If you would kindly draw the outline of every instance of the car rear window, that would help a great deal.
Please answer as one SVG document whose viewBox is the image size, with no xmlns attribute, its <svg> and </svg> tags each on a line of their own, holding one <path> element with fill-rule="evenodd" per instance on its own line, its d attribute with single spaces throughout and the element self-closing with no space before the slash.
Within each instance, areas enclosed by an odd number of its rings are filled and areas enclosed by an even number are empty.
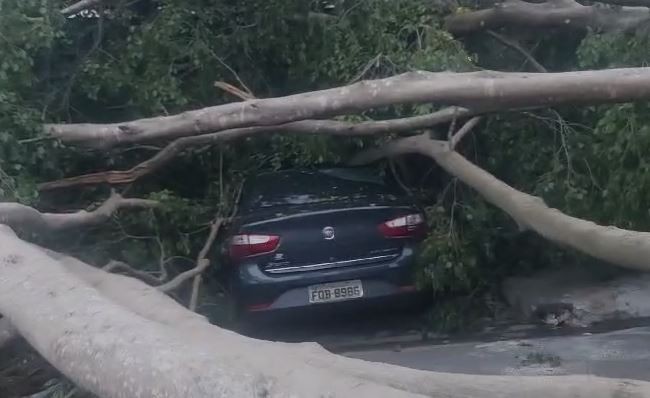
<svg viewBox="0 0 650 398">
<path fill-rule="evenodd" d="M 261 174 L 247 181 L 242 198 L 241 208 L 251 210 L 279 206 L 302 205 L 344 200 L 359 199 L 381 195 L 394 195 L 382 180 L 370 174 L 354 170 L 340 169 L 325 169 L 314 171 L 289 171 Z"/>
</svg>

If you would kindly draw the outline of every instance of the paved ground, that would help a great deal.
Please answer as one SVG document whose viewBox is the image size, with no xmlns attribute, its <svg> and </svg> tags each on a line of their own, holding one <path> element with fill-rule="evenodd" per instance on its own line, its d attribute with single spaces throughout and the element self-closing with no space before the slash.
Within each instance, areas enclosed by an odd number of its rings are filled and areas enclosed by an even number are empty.
<svg viewBox="0 0 650 398">
<path fill-rule="evenodd" d="M 560 336 L 526 339 L 518 339 L 490 342 L 470 342 L 412 347 L 399 350 L 383 349 L 368 351 L 350 352 L 345 355 L 373 361 L 385 362 L 419 369 L 458 373 L 507 375 L 505 374 L 534 375 L 586 374 L 607 377 L 626 378 L 650 381 L 650 327 L 638 327 L 629 329 L 598 334 L 587 334 L 571 336 Z"/>
<path fill-rule="evenodd" d="M 612 322 L 587 329 L 562 327 L 555 328 L 537 324 L 519 324 L 506 320 L 500 322 L 488 321 L 480 330 L 469 334 L 452 336 L 423 333 L 423 326 L 428 324 L 425 311 L 389 311 L 379 310 L 374 312 L 320 313 L 316 316 L 290 316 L 286 318 L 275 318 L 269 323 L 257 324 L 251 336 L 271 340 L 292 342 L 315 341 L 331 351 L 358 358 L 395 364 L 418 369 L 457 373 L 478 374 L 560 375 L 567 374 L 588 374 L 606 377 L 626 378 L 650 381 L 650 318 L 623 322 Z"/>
</svg>

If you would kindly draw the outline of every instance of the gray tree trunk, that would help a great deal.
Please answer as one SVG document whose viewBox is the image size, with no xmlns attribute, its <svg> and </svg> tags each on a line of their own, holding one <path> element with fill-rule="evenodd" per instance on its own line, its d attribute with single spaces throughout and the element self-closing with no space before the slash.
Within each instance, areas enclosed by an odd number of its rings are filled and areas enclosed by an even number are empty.
<svg viewBox="0 0 650 398">
<path fill-rule="evenodd" d="M 0 309 L 29 343 L 51 363 L 83 388 L 106 398 L 159 397 L 180 398 L 235 397 L 405 397 L 429 396 L 476 398 L 517 397 L 581 397 L 644 396 L 650 393 L 650 383 L 581 376 L 541 377 L 485 376 L 445 374 L 419 371 L 336 356 L 313 345 L 273 343 L 246 338 L 218 328 L 184 309 L 155 289 L 135 280 L 105 273 L 68 257 L 53 254 L 20 240 L 8 228 L 0 228 Z"/>
</svg>

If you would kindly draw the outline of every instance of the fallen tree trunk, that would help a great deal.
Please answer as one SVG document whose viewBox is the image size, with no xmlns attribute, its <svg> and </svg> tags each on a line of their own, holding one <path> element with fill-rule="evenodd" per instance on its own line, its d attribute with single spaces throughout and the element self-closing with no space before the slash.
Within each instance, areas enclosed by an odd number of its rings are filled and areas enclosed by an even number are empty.
<svg viewBox="0 0 650 398">
<path fill-rule="evenodd" d="M 555 73 L 507 73 L 486 71 L 465 73 L 442 72 L 436 73 L 417 71 L 379 80 L 365 81 L 342 87 L 276 98 L 250 100 L 195 110 L 176 115 L 157 117 L 113 124 L 51 124 L 45 126 L 45 133 L 68 143 L 103 147 L 161 139 L 168 139 L 205 134 L 223 130 L 246 127 L 278 125 L 301 120 L 355 112 L 383 106 L 429 102 L 482 110 L 483 112 L 559 105 L 568 103 L 583 104 L 626 102 L 650 98 L 650 68 L 626 68 L 605 70 Z"/>
<path fill-rule="evenodd" d="M 520 228 L 533 230 L 545 238 L 561 245 L 568 246 L 591 256 L 617 265 L 639 270 L 650 271 L 650 233 L 620 229 L 613 226 L 602 226 L 589 221 L 569 216 L 556 209 L 549 208 L 542 199 L 516 190 L 467 160 L 460 154 L 450 149 L 449 142 L 432 140 L 426 135 L 420 135 L 391 142 L 384 147 L 367 151 L 352 160 L 352 164 L 368 163 L 383 157 L 409 153 L 417 153 L 431 157 L 446 171 L 477 191 L 483 198 L 508 214 L 517 222 Z"/>
<path fill-rule="evenodd" d="M 540 377 L 482 376 L 425 372 L 337 356 L 312 345 L 263 342 L 222 330 L 183 308 L 160 292 L 135 279 L 129 284 L 122 283 L 129 278 L 104 272 L 67 257 L 44 252 L 35 246 L 21 241 L 6 228 L 0 228 L 0 312 L 6 314 L 20 332 L 44 357 L 81 386 L 105 398 L 142 396 L 175 397 L 305 397 L 414 397 L 421 396 L 501 398 L 528 397 L 584 397 L 607 398 L 623 394 L 644 396 L 650 392 L 650 383 L 583 376 Z M 49 322 L 47 328 L 38 327 L 45 321 Z"/>
<path fill-rule="evenodd" d="M 637 27 L 644 23 L 650 21 L 650 9 L 646 7 L 634 7 L 608 8 L 600 6 L 584 6 L 572 0 L 553 0 L 541 3 L 532 3 L 519 0 L 507 0 L 501 3 L 497 3 L 493 8 L 453 15 L 446 19 L 446 28 L 450 33 L 460 36 L 480 31 L 505 27 L 519 27 L 524 29 L 537 28 L 560 28 L 585 29 L 589 28 L 599 31 L 626 31 Z"/>
<path fill-rule="evenodd" d="M 266 376 L 261 369 L 249 366 L 238 357 L 238 352 L 225 343 L 219 350 L 206 350 L 203 344 L 193 343 L 191 337 L 176 330 L 142 318 L 104 298 L 97 290 L 87 286 L 46 255 L 30 245 L 20 242 L 5 229 L 1 232 L 0 267 L 0 312 L 6 315 L 27 341 L 53 365 L 78 384 L 101 397 L 223 397 L 265 397 L 314 396 L 312 388 L 342 394 L 355 388 L 353 379 L 337 379 L 337 385 L 326 386 L 323 381 L 312 379 L 314 386 L 299 381 L 304 371 L 299 370 L 283 379 Z M 358 389 L 364 395 L 404 397 L 408 395 L 375 386 L 369 383 Z M 293 369 L 283 368 L 284 372 L 291 373 Z M 47 321 L 47 329 L 41 326 Z"/>
</svg>

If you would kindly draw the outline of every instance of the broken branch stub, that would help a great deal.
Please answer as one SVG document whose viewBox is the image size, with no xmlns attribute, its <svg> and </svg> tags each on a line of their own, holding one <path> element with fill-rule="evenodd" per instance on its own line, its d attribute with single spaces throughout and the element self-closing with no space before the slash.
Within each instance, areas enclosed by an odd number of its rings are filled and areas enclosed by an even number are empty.
<svg viewBox="0 0 650 398">
<path fill-rule="evenodd" d="M 398 104 L 429 103 L 460 106 L 485 112 L 569 104 L 618 103 L 650 98 L 650 68 L 624 68 L 603 70 L 553 73 L 512 73 L 485 71 L 464 73 L 415 71 L 384 79 L 365 81 L 342 87 L 275 98 L 249 100 L 190 111 L 175 115 L 149 118 L 114 124 L 52 124 L 44 126 L 46 134 L 72 144 L 108 147 L 120 144 L 128 144 L 159 139 L 171 139 L 204 134 L 229 129 L 258 126 L 273 126 L 302 120 L 363 111 L 373 108 Z"/>
</svg>

